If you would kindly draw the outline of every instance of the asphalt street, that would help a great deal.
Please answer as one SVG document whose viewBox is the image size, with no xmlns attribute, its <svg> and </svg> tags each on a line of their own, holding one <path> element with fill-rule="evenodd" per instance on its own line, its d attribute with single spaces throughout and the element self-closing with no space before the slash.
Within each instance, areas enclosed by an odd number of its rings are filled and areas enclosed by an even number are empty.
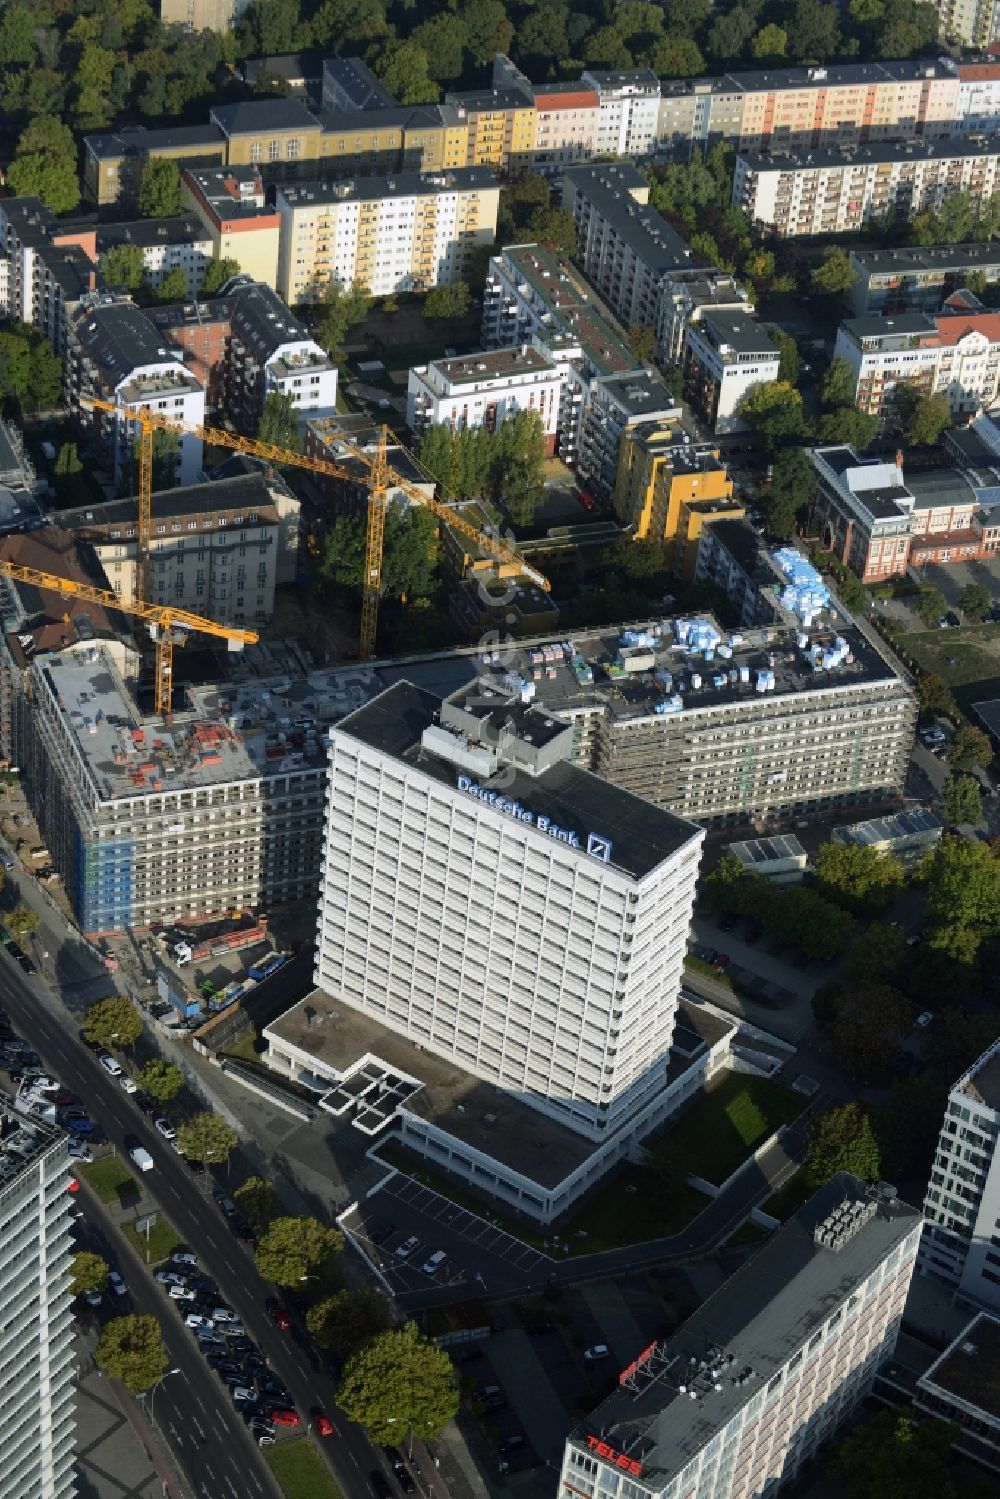
<svg viewBox="0 0 1000 1499">
<path fill-rule="evenodd" d="M 6 954 L 0 960 L 0 1001 L 15 1027 L 37 1051 L 48 1069 L 84 1102 L 111 1141 L 126 1157 L 125 1135 L 137 1138 L 153 1157 L 156 1168 L 144 1182 L 222 1292 L 293 1397 L 304 1428 L 312 1406 L 320 1405 L 333 1421 L 337 1433 L 320 1446 L 345 1496 L 370 1496 L 372 1469 L 386 1470 L 382 1457 L 363 1432 L 336 1409 L 334 1389 L 304 1337 L 278 1331 L 266 1316 L 265 1302 L 275 1289 L 260 1276 L 245 1245 L 234 1237 L 217 1205 L 203 1185 L 209 1176 L 195 1180 L 178 1154 L 173 1151 L 79 1039 L 66 1014 L 38 979 L 27 979 Z M 223 1387 L 191 1346 L 200 1368 L 196 1376 L 190 1357 L 180 1362 L 179 1340 L 188 1337 L 179 1317 L 151 1279 L 137 1278 L 149 1293 L 145 1304 L 158 1315 L 185 1376 L 167 1378 L 155 1392 L 155 1424 L 170 1437 L 176 1455 L 205 1499 L 224 1499 L 233 1474 L 240 1478 L 234 1492 L 240 1499 L 255 1499 L 257 1478 L 261 1494 L 274 1495 L 262 1457 L 234 1411 L 223 1425 L 220 1408 L 228 1400 Z M 211 1482 L 205 1464 L 215 1468 L 218 1457 L 222 1486 Z M 196 1417 L 209 1435 L 202 1445 Z"/>
</svg>

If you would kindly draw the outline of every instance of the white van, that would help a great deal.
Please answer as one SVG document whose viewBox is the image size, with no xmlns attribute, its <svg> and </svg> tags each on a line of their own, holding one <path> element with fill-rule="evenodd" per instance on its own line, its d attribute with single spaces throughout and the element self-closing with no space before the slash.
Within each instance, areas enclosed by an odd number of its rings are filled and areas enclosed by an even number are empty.
<svg viewBox="0 0 1000 1499">
<path fill-rule="evenodd" d="M 130 1149 L 130 1157 L 134 1164 L 140 1171 L 145 1172 L 152 1170 L 154 1166 L 153 1158 L 147 1150 L 140 1146 Z"/>
</svg>

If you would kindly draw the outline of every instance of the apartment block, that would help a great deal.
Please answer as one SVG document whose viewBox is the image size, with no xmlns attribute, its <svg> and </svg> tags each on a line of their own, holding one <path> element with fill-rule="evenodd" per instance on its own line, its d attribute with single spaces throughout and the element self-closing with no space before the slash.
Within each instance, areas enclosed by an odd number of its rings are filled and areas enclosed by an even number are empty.
<svg viewBox="0 0 1000 1499">
<path fill-rule="evenodd" d="M 774 1493 L 792 1480 L 871 1393 L 877 1370 L 893 1356 L 920 1238 L 920 1216 L 883 1184 L 869 1185 L 846 1173 L 837 1173 L 671 1336 L 653 1341 L 620 1373 L 619 1386 L 567 1438 L 558 1491 L 561 1499 L 596 1499 L 603 1494 L 642 1495 L 644 1499 L 739 1499 Z"/>
<path fill-rule="evenodd" d="M 780 352 L 764 328 L 745 313 L 735 314 L 705 310 L 697 322 L 688 324 L 684 335 L 683 370 L 685 396 L 711 429 L 719 434 L 745 430 L 741 409 L 744 399 L 757 385 L 778 379 Z"/>
<path fill-rule="evenodd" d="M 332 415 L 336 408 L 337 368 L 269 286 L 253 283 L 235 291 L 226 372 L 226 407 L 238 431 L 255 435 L 267 396 L 273 393 L 289 397 L 302 425 L 311 418 Z"/>
<path fill-rule="evenodd" d="M 210 240 L 212 258 L 235 260 L 240 272 L 272 288 L 277 284 L 280 221 L 277 212 L 266 204 L 260 169 L 254 165 L 219 168 L 188 168 L 183 175 L 184 191 L 193 211 Z"/>
<path fill-rule="evenodd" d="M 991 0 L 931 0 L 940 17 L 941 32 L 973 47 L 985 48 L 995 41 L 1000 32 L 995 7 Z"/>
<path fill-rule="evenodd" d="M 610 500 L 614 493 L 624 438 L 630 430 L 645 423 L 679 422 L 681 410 L 675 398 L 660 376 L 649 370 L 633 369 L 595 379 L 592 383 L 581 423 L 576 465 L 578 475 L 590 491 L 603 500 Z"/>
<path fill-rule="evenodd" d="M 184 271 L 188 283 L 187 293 L 190 298 L 196 297 L 208 266 L 217 253 L 212 237 L 194 213 L 161 220 L 146 219 L 100 224 L 88 231 L 93 238 L 92 259 L 96 261 L 110 249 L 123 245 L 137 245 L 142 251 L 145 278 L 154 290 L 159 289 L 166 275 L 178 268 Z M 89 244 L 81 233 L 77 241 L 91 253 Z M 61 234 L 59 242 L 66 243 Z"/>
<path fill-rule="evenodd" d="M 504 348 L 530 339 L 560 367 L 563 377 L 558 424 L 558 453 L 565 462 L 575 466 L 584 425 L 588 422 L 595 381 L 634 370 L 641 377 L 642 368 L 590 288 L 584 286 L 577 271 L 536 244 L 508 246 L 490 261 L 483 297 L 482 342 L 487 349 Z"/>
<path fill-rule="evenodd" d="M 892 213 L 905 222 L 924 209 L 937 210 L 945 198 L 961 191 L 986 199 L 1000 188 L 1000 153 L 977 141 L 951 140 L 904 144 L 869 145 L 856 150 L 824 148 L 807 154 L 767 155 L 743 151 L 737 157 L 732 201 L 758 225 L 782 238 L 845 233 Z"/>
<path fill-rule="evenodd" d="M 333 182 L 311 181 L 277 188 L 275 200 L 281 240 L 277 287 L 288 304 L 318 301 L 332 282 L 346 287 L 359 282 L 375 296 L 453 284 L 466 274 L 470 255 L 495 241 L 500 186 L 490 168 L 473 167 L 432 174 L 404 172 L 388 178 L 369 177 Z"/>
<path fill-rule="evenodd" d="M 87 410 L 87 400 L 96 397 L 126 411 L 137 412 L 147 408 L 189 428 L 205 424 L 205 392 L 202 384 L 181 364 L 180 357 L 162 344 L 152 324 L 133 303 L 105 300 L 97 305 L 82 307 L 74 317 L 67 368 L 67 390 L 71 405 L 85 424 L 91 424 L 107 452 L 116 482 L 135 482 L 137 425 L 123 415 Z M 199 437 L 184 435 L 178 439 L 177 474 L 180 483 L 194 483 L 201 475 L 202 443 Z"/>
<path fill-rule="evenodd" d="M 712 515 L 699 531 L 693 571 L 694 580 L 706 582 L 722 590 L 734 608 L 739 628 L 764 625 L 773 618 L 773 595 L 767 591 L 774 589 L 778 576 L 757 532 L 745 519 L 732 515 Z"/>
<path fill-rule="evenodd" d="M 341 722 L 331 733 L 329 805 L 317 940 L 317 984 L 336 1001 L 522 1100 L 595 1144 L 626 1126 L 663 1088 L 663 1059 L 670 1050 L 703 831 L 571 765 L 573 729 L 520 700 L 471 687 L 442 700 L 404 680 Z"/>
<path fill-rule="evenodd" d="M 162 24 L 176 24 L 191 32 L 208 30 L 221 34 L 230 32 L 239 18 L 247 8 L 248 0 L 159 0 L 159 16 Z"/>
<path fill-rule="evenodd" d="M 661 282 L 669 272 L 690 268 L 690 251 L 682 239 L 648 203 L 649 183 L 635 167 L 623 163 L 570 168 L 563 177 L 562 205 L 572 213 L 578 229 L 578 261 L 611 310 L 626 328 L 636 325 L 655 328 L 657 318 L 657 303 Z"/>
<path fill-rule="evenodd" d="M 398 101 L 379 81 L 365 62 L 360 57 L 334 57 L 324 59 L 322 66 L 322 108 L 324 112 L 351 111 L 374 112 L 399 108 Z"/>
<path fill-rule="evenodd" d="M 279 98 L 247 101 L 229 105 L 216 105 L 210 111 L 210 122 L 222 134 L 226 152 L 224 162 L 226 166 L 257 166 L 272 181 L 283 170 L 294 174 L 300 161 L 319 158 L 322 127 L 320 122 L 300 99 Z"/>
<path fill-rule="evenodd" d="M 430 173 L 464 168 L 475 164 L 470 157 L 468 120 L 455 105 L 444 104 L 377 109 L 359 108 L 321 115 L 320 166 L 324 178 L 364 177 L 406 171 Z M 285 183 L 293 175 L 315 178 L 317 169 L 306 164 L 298 174 L 284 170 L 274 179 Z"/>
<path fill-rule="evenodd" d="M 857 279 L 846 296 L 854 316 L 889 315 L 904 312 L 938 312 L 952 293 L 968 286 L 968 277 L 981 275 L 987 284 L 994 285 L 1000 281 L 1000 251 L 988 245 L 957 245 L 850 251 L 850 260 Z"/>
<path fill-rule="evenodd" d="M 299 504 L 276 472 L 255 472 L 158 492 L 150 540 L 149 595 L 152 602 L 175 605 L 224 625 L 259 628 L 273 618 L 276 586 L 295 582 L 299 534 Z M 93 550 L 110 587 L 126 602 L 135 598 L 137 579 L 136 517 L 134 498 L 60 512 L 60 524 Z"/>
<path fill-rule="evenodd" d="M 925 1230 L 919 1262 L 920 1273 L 951 1288 L 959 1303 L 1000 1310 L 1000 1153 L 996 1149 L 1000 1128 L 1000 1040 L 975 1062 L 950 1090 L 924 1205 Z"/>
<path fill-rule="evenodd" d="M 624 156 L 639 159 L 653 155 L 657 144 L 660 101 L 660 82 L 651 69 L 642 69 L 618 71 L 584 70 L 581 81 L 596 90 L 599 107 L 595 152 L 599 155 Z"/>
<path fill-rule="evenodd" d="M 666 363 L 680 365 L 683 360 L 685 337 L 688 326 L 711 312 L 752 315 L 756 310 L 746 291 L 735 279 L 712 268 L 667 271 L 658 289 L 654 328 L 654 347 L 658 357 Z"/>
<path fill-rule="evenodd" d="M 293 97 L 302 99 L 318 108 L 321 104 L 324 69 L 324 60 L 321 52 L 306 51 L 295 53 L 286 53 L 248 58 L 243 64 L 243 79 L 255 93 L 263 80 L 278 91 L 287 92 Z M 366 67 L 360 59 L 345 60 L 356 63 L 362 68 Z"/>
<path fill-rule="evenodd" d="M 224 412 L 227 405 L 227 368 L 233 311 L 236 304 L 235 295 L 222 298 L 155 306 L 145 309 L 146 316 L 157 331 L 162 343 L 177 353 L 184 365 L 202 385 L 206 394 L 206 407 L 211 412 Z"/>
<path fill-rule="evenodd" d="M 567 167 L 585 161 L 596 154 L 600 109 L 598 91 L 583 84 L 551 83 L 532 86 L 535 108 L 535 137 L 531 169 L 545 175 L 560 175 Z"/>
<path fill-rule="evenodd" d="M 684 571 L 684 556 L 674 552 L 678 534 L 689 529 L 681 524 L 684 507 L 704 501 L 732 501 L 733 485 L 717 447 L 695 442 L 678 422 L 641 424 L 627 430 L 622 439 L 614 497 L 615 514 L 636 540 L 651 540 L 669 547 L 672 564 L 678 572 Z M 734 502 L 731 513 L 742 516 L 743 506 Z"/>
<path fill-rule="evenodd" d="M 48 208 L 35 198 L 6 198 L 0 204 L 0 315 L 37 327 L 61 356 L 66 352 L 69 323 L 78 306 L 103 284 L 94 262 L 94 256 L 78 244 L 76 235 L 60 232 L 59 222 Z"/>
<path fill-rule="evenodd" d="M 555 451 L 562 382 L 560 371 L 549 357 L 531 344 L 526 344 L 436 361 L 410 369 L 407 392 L 407 427 L 417 441 L 429 426 L 445 424 L 455 431 L 483 428 L 492 433 L 521 410 L 534 410 L 540 417 L 549 456 Z"/>
<path fill-rule="evenodd" d="M 894 413 L 896 393 L 902 383 L 925 393 L 947 395 L 952 416 L 957 421 L 996 403 L 1000 390 L 1000 314 L 986 311 L 970 292 L 955 292 L 938 317 L 917 313 L 845 320 L 838 331 L 835 353 L 850 365 L 855 381 L 855 400 L 859 409 L 884 421 Z"/>
<path fill-rule="evenodd" d="M 73 1249 L 68 1143 L 66 1133 L 41 1119 L 21 1114 L 6 1097 L 0 1100 L 0 1240 L 2 1259 L 0 1359 L 7 1370 L 3 1417 L 4 1464 L 0 1482 L 0 1499 L 71 1499 L 77 1492 L 75 1441 L 75 1363 L 73 1335 L 72 1257 Z"/>
<path fill-rule="evenodd" d="M 362 413 L 343 413 L 338 416 L 309 420 L 306 425 L 303 448 L 307 455 L 338 466 L 344 471 L 338 476 L 316 473 L 311 476 L 314 486 L 322 491 L 334 514 L 366 517 L 368 512 L 370 481 L 370 462 L 374 457 L 381 439 L 381 429 Z M 434 498 L 436 483 L 390 430 L 385 445 L 387 464 L 409 487 L 419 489 L 429 500 Z M 406 491 L 393 481 L 387 486 L 387 501 L 405 504 L 409 503 Z"/>
<path fill-rule="evenodd" d="M 447 92 L 444 103 L 456 109 L 459 119 L 467 125 L 467 165 L 490 168 L 501 175 L 516 174 L 531 167 L 535 144 L 536 112 L 533 96 L 516 88 L 493 87 L 489 89 Z"/>
<path fill-rule="evenodd" d="M 227 142 L 223 132 L 212 122 L 199 125 L 153 129 L 137 125 L 121 131 L 84 136 L 83 184 L 84 196 L 100 208 L 120 205 L 124 210 L 137 207 L 142 172 L 147 160 L 165 158 L 176 161 L 179 166 L 222 164 L 226 162 Z"/>
</svg>

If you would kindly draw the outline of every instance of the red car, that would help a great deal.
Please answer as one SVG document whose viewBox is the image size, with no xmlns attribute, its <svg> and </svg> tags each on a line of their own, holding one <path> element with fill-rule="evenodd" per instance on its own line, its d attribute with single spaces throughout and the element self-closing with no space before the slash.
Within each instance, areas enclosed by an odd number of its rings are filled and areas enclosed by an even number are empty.
<svg viewBox="0 0 1000 1499">
<path fill-rule="evenodd" d="M 270 1319 L 277 1328 L 284 1331 L 290 1329 L 291 1321 L 288 1311 L 274 1298 L 268 1300 L 266 1309 Z"/>
<path fill-rule="evenodd" d="M 295 1410 L 284 1408 L 272 1408 L 269 1412 L 269 1419 L 276 1424 L 288 1427 L 297 1427 L 300 1423 L 299 1416 Z"/>
<path fill-rule="evenodd" d="M 335 1434 L 335 1429 L 329 1418 L 323 1413 L 321 1409 L 315 1408 L 311 1413 L 312 1423 L 318 1435 L 322 1437 L 328 1437 Z"/>
<path fill-rule="evenodd" d="M 67 1191 L 71 1194 L 77 1194 L 80 1190 L 80 1182 L 75 1178 L 71 1178 L 67 1185 Z"/>
</svg>

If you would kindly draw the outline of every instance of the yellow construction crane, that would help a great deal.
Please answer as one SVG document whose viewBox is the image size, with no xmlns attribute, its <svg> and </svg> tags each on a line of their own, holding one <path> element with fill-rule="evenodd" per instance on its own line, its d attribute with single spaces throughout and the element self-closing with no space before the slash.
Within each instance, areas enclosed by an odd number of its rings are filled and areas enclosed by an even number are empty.
<svg viewBox="0 0 1000 1499">
<path fill-rule="evenodd" d="M 431 498 L 387 463 L 388 427 L 382 426 L 374 455 L 345 439 L 337 437 L 352 458 L 367 471 L 368 488 L 367 535 L 360 640 L 360 659 L 369 660 L 374 654 L 381 581 L 387 494 L 390 487 L 400 490 L 412 501 L 430 510 L 449 526 L 470 539 L 490 555 L 516 566 L 546 593 L 552 588 L 546 576 L 528 565 L 509 544 L 476 528 L 444 503 Z M 177 422 L 146 407 L 137 411 L 95 398 L 86 401 L 85 406 L 135 422 L 141 431 L 137 537 L 138 563 L 136 592 L 142 600 L 147 592 L 152 502 L 152 433 L 158 429 L 196 437 L 208 443 L 271 462 L 301 467 L 309 471 L 357 482 L 357 473 L 343 465 L 316 458 L 219 429 Z"/>
<path fill-rule="evenodd" d="M 256 632 L 221 625 L 182 609 L 138 600 L 131 603 L 124 603 L 115 592 L 0 559 L 0 575 L 58 593 L 138 616 L 155 628 L 156 655 L 155 700 L 156 713 L 163 715 L 172 709 L 173 667 L 173 649 L 176 644 L 183 644 L 187 632 L 198 632 L 226 639 L 240 646 L 257 643 L 259 637 Z"/>
</svg>

